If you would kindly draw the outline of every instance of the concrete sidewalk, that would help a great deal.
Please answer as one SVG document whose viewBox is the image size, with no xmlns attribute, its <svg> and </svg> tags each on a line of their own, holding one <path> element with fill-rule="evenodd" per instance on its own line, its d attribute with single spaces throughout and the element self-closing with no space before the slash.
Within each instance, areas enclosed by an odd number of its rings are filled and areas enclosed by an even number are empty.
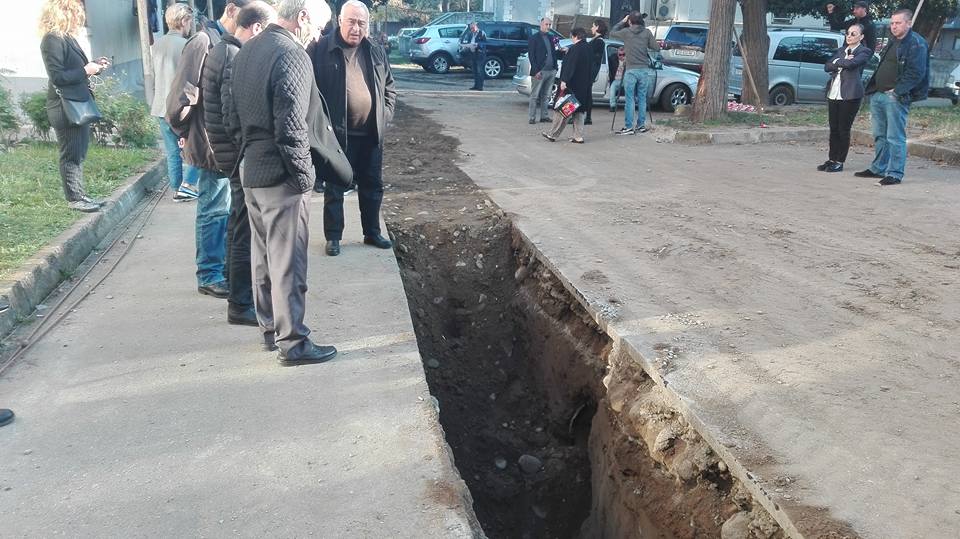
<svg viewBox="0 0 960 539">
<path fill-rule="evenodd" d="M 538 135 L 543 125 L 527 126 L 525 98 L 474 99 L 457 107 L 449 100 L 408 96 L 404 103 L 426 111 L 462 142 L 463 168 L 513 220 L 615 339 L 620 339 L 659 383 L 678 396 L 691 420 L 792 536 L 820 537 L 832 522 L 848 523 L 862 537 L 951 538 L 960 535 L 960 463 L 955 454 L 960 435 L 960 365 L 956 359 L 960 344 L 960 186 L 957 169 L 910 157 L 904 184 L 884 189 L 851 174 L 869 165 L 872 150 L 854 147 L 843 174 L 818 173 L 813 168 L 826 158 L 825 143 L 695 147 L 656 143 L 655 133 L 619 138 L 609 133 L 610 114 L 599 109 L 585 135 L 587 144 L 549 143 Z"/>
<path fill-rule="evenodd" d="M 340 355 L 327 364 L 282 368 L 275 354 L 260 351 L 257 329 L 225 324 L 226 302 L 197 294 L 194 276 L 193 205 L 162 201 L 125 259 L 99 288 L 0 379 L 0 403 L 15 410 L 18 420 L 0 430 L 0 537 L 146 537 L 472 537 L 478 533 L 466 489 L 453 467 L 425 379 L 394 254 L 361 245 L 355 197 L 347 197 L 348 223 L 341 257 L 322 256 L 322 196 L 312 201 L 312 229 L 307 321 L 318 343 L 337 345 Z"/>
</svg>

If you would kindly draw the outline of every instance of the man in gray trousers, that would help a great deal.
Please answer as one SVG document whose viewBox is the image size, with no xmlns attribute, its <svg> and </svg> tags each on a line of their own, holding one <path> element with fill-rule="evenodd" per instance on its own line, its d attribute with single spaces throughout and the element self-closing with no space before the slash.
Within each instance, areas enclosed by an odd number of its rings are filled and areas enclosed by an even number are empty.
<svg viewBox="0 0 960 539">
<path fill-rule="evenodd" d="M 334 135 L 313 75 L 312 63 L 304 48 L 320 35 L 320 30 L 330 19 L 331 12 L 325 0 L 281 0 L 277 5 L 278 21 L 247 42 L 235 56 L 233 71 L 233 98 L 237 112 L 242 142 L 239 170 L 252 232 L 251 258 L 254 277 L 254 302 L 265 350 L 280 349 L 279 360 L 284 365 L 324 362 L 336 356 L 334 346 L 319 346 L 311 342 L 304 320 L 309 232 L 309 197 L 318 174 L 326 181 L 349 186 L 353 172 Z"/>
<path fill-rule="evenodd" d="M 557 73 L 558 59 L 558 51 L 549 32 L 553 22 L 545 17 L 540 20 L 540 31 L 532 35 L 528 40 L 528 57 L 530 66 L 531 86 L 528 107 L 528 124 L 536 124 L 539 110 L 539 122 L 550 122 L 548 104 L 553 84 Z"/>
</svg>

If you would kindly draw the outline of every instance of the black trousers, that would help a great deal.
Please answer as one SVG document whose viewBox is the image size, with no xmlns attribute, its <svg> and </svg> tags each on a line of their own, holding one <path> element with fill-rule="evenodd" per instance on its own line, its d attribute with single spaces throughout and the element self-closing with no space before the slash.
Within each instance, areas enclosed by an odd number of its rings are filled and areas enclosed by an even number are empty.
<svg viewBox="0 0 960 539">
<path fill-rule="evenodd" d="M 254 306 L 251 261 L 251 227 L 243 189 L 239 178 L 230 178 L 231 207 L 228 222 L 226 248 L 226 263 L 230 294 L 228 299 L 229 307 L 237 311 L 244 310 Z"/>
<path fill-rule="evenodd" d="M 829 142 L 829 159 L 836 162 L 842 163 L 846 160 L 850 144 L 852 126 L 860 107 L 861 98 L 850 100 L 836 100 L 828 99 L 828 113 L 830 133 Z"/>
<path fill-rule="evenodd" d="M 82 166 L 86 156 L 90 141 L 90 126 L 74 126 L 69 124 L 59 101 L 54 102 L 48 101 L 47 106 L 48 119 L 55 132 L 59 148 L 59 170 L 66 201 L 71 202 L 81 200 L 86 194 L 82 176 Z"/>
<path fill-rule="evenodd" d="M 485 77 L 484 65 L 487 59 L 486 54 L 475 51 L 473 55 L 473 63 L 474 87 L 475 88 L 483 89 Z"/>
<path fill-rule="evenodd" d="M 376 136 L 348 136 L 346 151 L 347 158 L 354 170 L 354 181 L 357 191 L 363 236 L 380 235 L 380 211 L 383 195 L 382 168 L 383 160 L 383 148 Z M 327 240 L 341 240 L 344 227 L 344 212 L 343 205 L 345 188 L 326 181 L 324 193 L 324 232 Z"/>
</svg>

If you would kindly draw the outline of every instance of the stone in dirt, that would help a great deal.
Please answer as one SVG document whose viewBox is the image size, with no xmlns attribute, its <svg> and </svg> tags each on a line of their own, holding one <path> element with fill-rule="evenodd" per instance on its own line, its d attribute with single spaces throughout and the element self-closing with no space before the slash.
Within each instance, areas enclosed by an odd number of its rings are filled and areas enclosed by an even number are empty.
<svg viewBox="0 0 960 539">
<path fill-rule="evenodd" d="M 524 453 L 518 460 L 518 464 L 521 470 L 526 474 L 531 475 L 536 473 L 542 469 L 542 463 L 538 458 Z"/>
</svg>

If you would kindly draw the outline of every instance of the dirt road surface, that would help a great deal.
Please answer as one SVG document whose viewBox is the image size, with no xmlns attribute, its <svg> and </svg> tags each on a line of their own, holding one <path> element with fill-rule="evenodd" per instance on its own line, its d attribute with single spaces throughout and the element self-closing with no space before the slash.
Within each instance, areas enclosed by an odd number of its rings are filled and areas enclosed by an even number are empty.
<svg viewBox="0 0 960 539">
<path fill-rule="evenodd" d="M 539 135 L 542 125 L 527 126 L 525 98 L 505 93 L 496 96 L 430 95 L 410 90 L 400 93 L 405 106 L 417 107 L 462 142 L 462 167 L 585 299 L 602 324 L 640 354 L 703 425 L 707 435 L 734 457 L 799 530 L 816 537 L 820 520 L 847 522 L 863 537 L 955 538 L 960 530 L 960 465 L 955 448 L 960 438 L 960 330 L 960 177 L 956 170 L 911 157 L 903 184 L 883 189 L 851 173 L 868 165 L 873 152 L 866 147 L 853 150 L 844 174 L 817 173 L 813 168 L 826 158 L 824 144 L 684 147 L 656 142 L 656 133 L 623 138 L 609 134 L 610 114 L 598 110 L 586 132 L 587 144 L 549 143 Z M 421 125 L 417 131 L 427 136 L 439 126 Z"/>
</svg>

